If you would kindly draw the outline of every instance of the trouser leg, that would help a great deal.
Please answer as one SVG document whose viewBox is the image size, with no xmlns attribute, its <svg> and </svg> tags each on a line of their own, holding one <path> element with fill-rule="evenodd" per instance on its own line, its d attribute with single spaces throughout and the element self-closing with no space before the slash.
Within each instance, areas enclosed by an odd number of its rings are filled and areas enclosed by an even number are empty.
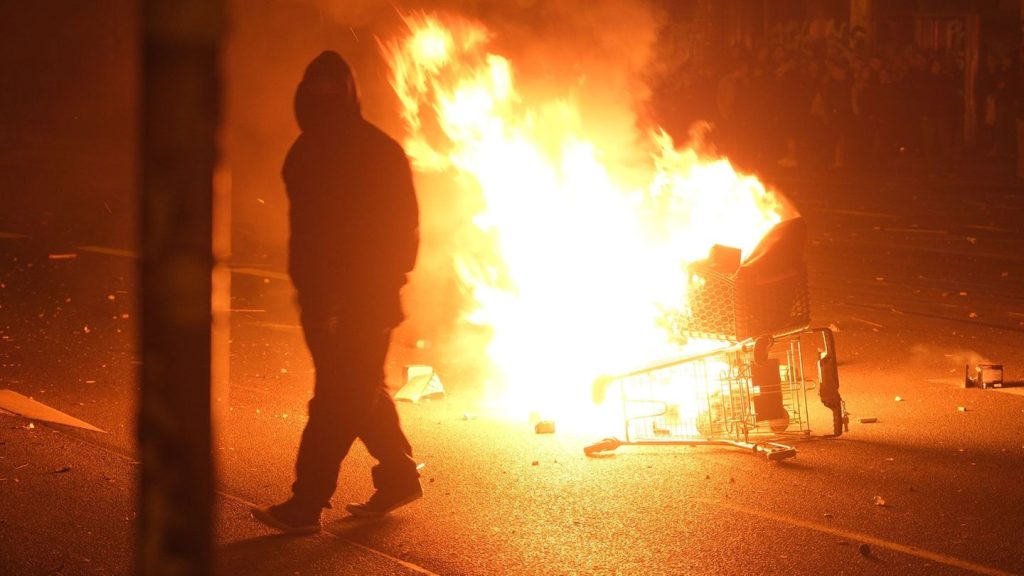
<svg viewBox="0 0 1024 576">
<path fill-rule="evenodd" d="M 302 435 L 296 465 L 296 479 L 292 487 L 295 499 L 311 507 L 327 507 L 336 488 L 340 465 L 354 441 L 373 416 L 372 411 L 378 386 L 382 386 L 380 374 L 387 349 L 387 334 L 380 335 L 363 331 L 340 330 L 325 319 L 312 319 L 303 317 L 303 325 L 316 373 L 314 395 L 309 404 L 309 418 Z"/>
<path fill-rule="evenodd" d="M 360 436 L 370 454 L 380 462 L 372 470 L 374 486 L 378 491 L 391 489 L 404 490 L 418 482 L 418 474 L 415 461 L 412 456 L 412 448 L 402 429 L 393 399 L 382 383 L 376 394 L 371 418 L 366 422 Z"/>
</svg>

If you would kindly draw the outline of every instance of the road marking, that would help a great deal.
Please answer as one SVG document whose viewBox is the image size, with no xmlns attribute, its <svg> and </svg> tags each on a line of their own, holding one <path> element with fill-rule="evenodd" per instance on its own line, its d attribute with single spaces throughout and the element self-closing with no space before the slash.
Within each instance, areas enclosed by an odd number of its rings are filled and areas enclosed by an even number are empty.
<svg viewBox="0 0 1024 576">
<path fill-rule="evenodd" d="M 947 235 L 951 233 L 948 230 L 936 229 L 908 228 L 882 228 L 882 231 L 886 232 L 903 233 L 929 234 L 942 235 Z"/>
<path fill-rule="evenodd" d="M 820 208 L 816 211 L 821 212 L 837 214 L 859 216 L 881 218 L 885 219 L 896 220 L 898 217 L 892 214 L 881 213 L 861 211 L 836 209 L 824 208 Z"/>
<path fill-rule="evenodd" d="M 366 546 L 340 535 L 326 530 L 322 530 L 326 534 L 360 549 L 396 563 L 418 574 L 429 576 L 441 576 L 427 569 L 407 561 L 392 556 L 379 550 Z M 48 426 L 47 427 L 64 436 L 112 455 L 121 459 L 132 465 L 140 465 L 141 463 L 122 451 L 118 448 L 104 445 L 89 439 L 71 435 L 62 430 Z M 228 499 L 245 505 L 251 508 L 258 505 L 238 496 L 219 490 L 215 489 L 215 493 Z"/>
<path fill-rule="evenodd" d="M 129 250 L 120 249 L 89 245 L 77 246 L 76 249 L 83 252 L 88 252 L 134 259 L 139 258 L 139 254 Z"/>
<path fill-rule="evenodd" d="M 133 259 L 137 259 L 140 257 L 139 253 L 130 250 L 91 245 L 75 246 L 78 251 Z M 280 280 L 289 280 L 289 275 L 285 272 L 248 267 L 233 267 L 229 266 L 231 273 Z M 27 236 L 15 233 L 0 232 L 0 239 L 17 239 L 30 238 Z M 64 255 L 50 255 L 59 257 Z"/>
<path fill-rule="evenodd" d="M 235 274 L 239 274 L 260 277 L 272 278 L 280 280 L 288 280 L 290 276 L 286 273 L 249 267 L 230 267 L 231 272 Z"/>
<path fill-rule="evenodd" d="M 962 228 L 973 229 L 995 232 L 1008 233 L 1012 231 L 1010 230 L 989 225 L 963 225 Z"/>
<path fill-rule="evenodd" d="M 745 514 L 794 526 L 837 536 L 850 541 L 859 541 L 878 547 L 980 574 L 996 576 L 1013 576 L 1014 573 L 978 564 L 941 553 L 930 551 L 857 532 L 839 529 L 819 523 L 775 513 L 757 510 L 730 503 L 702 498 L 696 500 L 712 505 L 730 509 Z"/>
</svg>

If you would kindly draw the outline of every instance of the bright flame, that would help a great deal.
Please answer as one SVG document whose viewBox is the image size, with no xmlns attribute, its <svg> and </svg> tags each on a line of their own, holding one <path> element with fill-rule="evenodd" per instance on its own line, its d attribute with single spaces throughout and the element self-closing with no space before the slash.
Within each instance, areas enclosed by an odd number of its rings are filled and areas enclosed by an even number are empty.
<svg viewBox="0 0 1024 576">
<path fill-rule="evenodd" d="M 417 170 L 449 173 L 467 194 L 480 195 L 480 210 L 473 219 L 474 228 L 453 254 L 455 268 L 475 304 L 464 319 L 492 330 L 488 352 L 496 380 L 505 384 L 500 404 L 515 413 L 539 412 L 557 419 L 560 429 L 591 418 L 590 384 L 598 375 L 634 367 L 656 357 L 680 353 L 662 322 L 666 310 L 678 309 L 686 297 L 686 263 L 706 257 L 712 244 L 723 244 L 749 251 L 780 218 L 781 204 L 756 178 L 737 173 L 727 160 L 703 158 L 692 148 L 676 148 L 668 135 L 659 130 L 650 137 L 650 159 L 641 166 L 615 167 L 605 158 L 629 141 L 597 142 L 587 139 L 578 106 L 571 100 L 528 100 L 517 93 L 513 65 L 503 56 L 487 52 L 490 34 L 482 25 L 459 18 L 417 14 L 405 17 L 409 35 L 382 45 L 408 134 L 404 146 Z M 639 171 L 641 184 L 626 185 L 615 175 L 627 172 L 634 178 Z"/>
</svg>

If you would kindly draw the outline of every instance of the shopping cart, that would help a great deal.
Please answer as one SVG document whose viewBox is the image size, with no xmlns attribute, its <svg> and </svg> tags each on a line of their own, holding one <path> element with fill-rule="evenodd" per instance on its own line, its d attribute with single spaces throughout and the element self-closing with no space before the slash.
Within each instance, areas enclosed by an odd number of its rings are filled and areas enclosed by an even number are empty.
<svg viewBox="0 0 1024 576">
<path fill-rule="evenodd" d="M 798 217 L 781 222 L 769 231 L 747 259 L 741 262 L 739 249 L 722 246 L 713 247 L 708 258 L 688 266 L 689 282 L 685 304 L 665 317 L 672 337 L 680 346 L 692 340 L 719 342 L 720 347 L 710 352 L 682 357 L 599 379 L 594 384 L 594 401 L 603 402 L 616 395 L 621 403 L 624 425 L 621 438 L 611 437 L 584 448 L 587 455 L 610 451 L 622 445 L 726 445 L 740 447 L 774 460 L 796 456 L 796 449 L 785 439 L 810 434 L 808 392 L 816 389 L 822 404 L 832 411 L 833 436 L 841 435 L 849 422 L 839 388 L 834 336 L 830 329 L 809 329 L 810 311 L 803 248 L 806 238 L 806 224 Z M 816 355 L 804 354 L 804 346 L 814 343 Z"/>
<path fill-rule="evenodd" d="M 670 360 L 620 374 L 599 378 L 594 384 L 594 398 L 597 403 L 620 401 L 623 417 L 622 436 L 606 438 L 583 449 L 588 456 L 610 451 L 622 445 L 726 445 L 745 449 L 773 461 L 794 457 L 797 449 L 785 440 L 810 434 L 808 391 L 817 390 L 823 403 L 833 409 L 833 435 L 841 434 L 846 423 L 845 409 L 839 396 L 833 333 L 827 329 L 802 329 L 788 333 L 751 339 L 709 352 Z M 804 346 L 813 342 L 820 352 L 814 355 L 815 373 L 805 367 L 812 361 L 804 354 Z"/>
</svg>

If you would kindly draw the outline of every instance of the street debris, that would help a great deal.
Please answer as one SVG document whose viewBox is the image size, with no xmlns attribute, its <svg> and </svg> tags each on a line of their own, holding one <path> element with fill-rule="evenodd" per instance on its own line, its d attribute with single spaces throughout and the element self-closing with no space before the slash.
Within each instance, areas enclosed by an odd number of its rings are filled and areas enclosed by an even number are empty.
<svg viewBox="0 0 1024 576">
<path fill-rule="evenodd" d="M 966 412 L 969 410 L 964 406 L 958 406 L 957 409 L 960 412 Z"/>
<path fill-rule="evenodd" d="M 422 365 L 406 365 L 405 370 L 405 383 L 393 398 L 397 401 L 404 401 L 417 403 L 421 400 L 439 399 L 445 397 L 445 390 L 438 375 L 432 366 Z"/>
<path fill-rule="evenodd" d="M 858 547 L 858 552 L 862 555 L 866 557 L 871 556 L 872 551 L 869 545 L 865 543 L 861 543 Z"/>
<path fill-rule="evenodd" d="M 860 417 L 859 419 L 858 417 L 858 422 L 862 424 L 876 423 L 878 418 L 874 417 Z"/>
<path fill-rule="evenodd" d="M 887 504 L 884 498 L 880 496 L 875 496 L 873 500 L 874 505 L 877 506 L 881 507 L 885 507 L 888 505 Z"/>
<path fill-rule="evenodd" d="M 32 420 L 39 420 L 105 433 L 105 431 L 85 422 L 9 389 L 0 389 L 0 408 Z M 32 429 L 36 426 L 30 421 L 25 429 Z"/>
<path fill-rule="evenodd" d="M 897 395 L 894 399 L 895 402 L 902 402 L 903 400 L 903 398 L 902 397 Z"/>
<path fill-rule="evenodd" d="M 1004 384 L 1004 368 L 1002 364 L 979 363 L 974 367 L 973 374 L 970 365 L 965 365 L 965 371 L 964 388 L 974 387 L 983 389 L 994 388 L 1002 388 Z"/>
<path fill-rule="evenodd" d="M 471 421 L 476 419 L 478 417 L 474 414 L 469 412 L 464 412 L 462 416 L 462 419 L 466 421 Z"/>
<path fill-rule="evenodd" d="M 54 474 L 61 474 L 66 473 L 71 471 L 73 469 L 69 466 L 65 466 L 61 468 L 53 471 Z"/>
<path fill-rule="evenodd" d="M 78 253 L 50 253 L 47 257 L 51 260 L 69 260 L 74 259 L 78 257 Z"/>
<path fill-rule="evenodd" d="M 554 434 L 556 429 L 555 422 L 551 420 L 542 420 L 535 425 L 535 434 Z"/>
<path fill-rule="evenodd" d="M 533 460 L 531 464 L 533 466 L 539 466 L 540 463 L 539 460 Z"/>
</svg>

